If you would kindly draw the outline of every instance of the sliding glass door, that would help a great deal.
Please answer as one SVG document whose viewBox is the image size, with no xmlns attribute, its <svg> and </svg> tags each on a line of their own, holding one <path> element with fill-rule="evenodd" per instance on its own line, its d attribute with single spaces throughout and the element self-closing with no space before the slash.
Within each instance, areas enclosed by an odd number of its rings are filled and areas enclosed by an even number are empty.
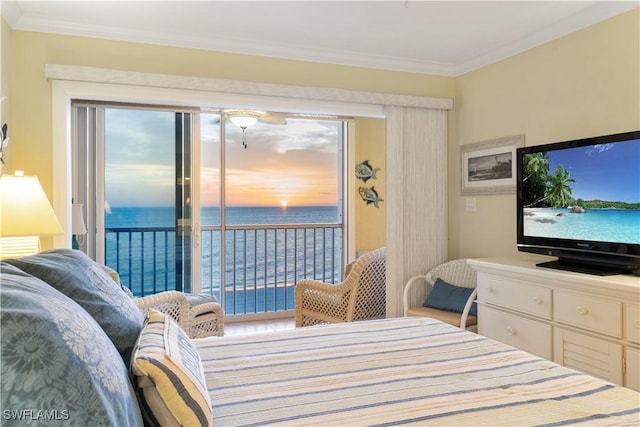
<svg viewBox="0 0 640 427">
<path fill-rule="evenodd" d="M 288 118 L 277 123 L 261 121 L 243 130 L 228 120 L 230 114 L 224 110 L 203 113 L 197 110 L 143 106 L 74 102 L 73 170 L 74 202 L 85 205 L 89 233 L 81 248 L 95 259 L 117 270 L 124 284 L 139 296 L 170 290 L 205 293 L 216 296 L 230 315 L 261 314 L 293 309 L 293 285 L 302 278 L 309 277 L 330 282 L 340 282 L 344 260 L 343 183 L 343 148 L 346 142 L 346 122 L 335 118 Z"/>
</svg>

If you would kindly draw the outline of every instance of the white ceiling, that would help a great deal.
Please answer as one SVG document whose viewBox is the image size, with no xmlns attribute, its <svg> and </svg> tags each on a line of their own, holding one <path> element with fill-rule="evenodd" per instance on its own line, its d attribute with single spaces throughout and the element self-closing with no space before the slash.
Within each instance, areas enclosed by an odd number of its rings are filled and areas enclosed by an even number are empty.
<svg viewBox="0 0 640 427">
<path fill-rule="evenodd" d="M 2 0 L 2 16 L 13 29 L 20 30 L 103 38 L 328 63 L 450 76 L 456 76 L 516 54 L 640 6 L 640 1 L 442 1 L 399 0 L 389 1 L 79 1 L 22 1 Z"/>
</svg>

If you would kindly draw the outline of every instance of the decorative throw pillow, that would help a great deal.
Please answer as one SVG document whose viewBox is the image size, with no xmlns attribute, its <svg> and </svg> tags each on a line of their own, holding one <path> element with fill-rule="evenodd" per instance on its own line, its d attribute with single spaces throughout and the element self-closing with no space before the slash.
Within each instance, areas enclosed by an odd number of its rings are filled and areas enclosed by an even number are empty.
<svg viewBox="0 0 640 427">
<path fill-rule="evenodd" d="M 212 422 L 212 410 L 200 357 L 193 344 L 185 333 L 171 318 L 156 310 L 151 309 L 147 312 L 145 324 L 133 352 L 130 371 L 133 375 L 143 413 L 149 423 L 161 426 L 210 426 Z"/>
<path fill-rule="evenodd" d="M 113 344 L 95 320 L 75 302 L 42 281 L 21 271 L 16 267 L 1 262 L 0 267 L 0 322 L 2 326 L 0 337 L 0 406 L 3 410 L 3 425 L 82 425 L 143 426 L 142 418 L 126 367 Z"/>
<path fill-rule="evenodd" d="M 120 277 L 118 272 L 111 268 L 105 265 L 100 265 L 100 266 L 111 278 L 116 284 L 121 285 L 121 282 Z"/>
<path fill-rule="evenodd" d="M 105 265 L 101 265 L 101 268 L 113 279 L 116 284 L 121 287 L 121 288 L 130 298 L 134 298 L 134 295 L 130 289 L 121 282 L 119 273 L 115 270 Z"/>
<path fill-rule="evenodd" d="M 198 294 L 186 293 L 185 295 L 187 298 L 190 307 L 194 307 L 203 304 L 213 302 L 218 302 L 216 297 L 212 295 L 202 294 Z"/>
<path fill-rule="evenodd" d="M 144 317 L 133 301 L 107 273 L 102 267 L 82 252 L 77 250 L 67 249 L 55 249 L 30 256 L 5 261 L 44 281 L 82 306 L 98 323 L 102 327 L 122 356 L 123 360 L 128 364 L 133 346 L 142 328 Z"/>
<path fill-rule="evenodd" d="M 426 307 L 435 308 L 453 312 L 462 313 L 467 302 L 470 296 L 473 292 L 475 288 L 469 288 L 452 285 L 439 278 L 437 278 L 432 290 L 422 306 Z M 477 305 L 474 301 L 470 309 L 469 314 L 473 316 L 477 316 Z"/>
</svg>

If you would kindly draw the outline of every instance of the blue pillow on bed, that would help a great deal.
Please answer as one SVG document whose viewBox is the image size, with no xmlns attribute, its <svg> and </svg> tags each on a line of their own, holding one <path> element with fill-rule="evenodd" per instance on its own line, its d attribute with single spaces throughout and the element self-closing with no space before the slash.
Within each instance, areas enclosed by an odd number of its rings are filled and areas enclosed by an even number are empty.
<svg viewBox="0 0 640 427">
<path fill-rule="evenodd" d="M 1 424 L 9 426 L 42 425 L 80 425 L 142 427 L 143 422 L 134 391 L 129 379 L 127 369 L 116 348 L 101 328 L 87 312 L 69 298 L 42 281 L 4 262 L 0 262 L 0 322 L 2 326 L 0 337 L 0 406 L 6 411 L 27 412 L 32 416 L 25 418 L 5 418 Z"/>
<path fill-rule="evenodd" d="M 119 351 L 125 363 L 129 363 L 132 350 L 143 325 L 144 317 L 133 301 L 109 275 L 102 267 L 82 252 L 77 250 L 67 249 L 53 249 L 38 254 L 16 259 L 8 259 L 4 262 L 14 265 L 25 272 L 38 278 L 76 302 L 90 314 L 103 329 Z"/>
<path fill-rule="evenodd" d="M 452 285 L 439 278 L 437 278 L 432 290 L 423 305 L 424 307 L 435 308 L 452 312 L 462 313 L 467 302 L 470 296 L 473 292 L 475 288 L 469 288 Z M 474 302 L 470 308 L 469 315 L 477 316 L 477 304 Z"/>
</svg>

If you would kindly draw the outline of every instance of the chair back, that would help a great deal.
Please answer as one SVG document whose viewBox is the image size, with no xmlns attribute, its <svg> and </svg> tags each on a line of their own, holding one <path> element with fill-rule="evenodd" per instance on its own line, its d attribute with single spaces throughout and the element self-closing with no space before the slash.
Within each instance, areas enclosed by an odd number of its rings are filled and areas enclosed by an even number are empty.
<svg viewBox="0 0 640 427">
<path fill-rule="evenodd" d="M 369 252 L 360 257 L 354 264 L 348 276 L 344 281 L 356 280 L 358 284 L 352 289 L 353 295 L 352 294 L 348 310 L 353 315 L 347 316 L 353 320 L 359 320 L 377 318 L 384 318 L 386 315 L 386 248 L 382 248 Z"/>
<path fill-rule="evenodd" d="M 418 275 L 409 279 L 405 286 L 403 296 L 404 316 L 422 316 L 435 318 L 463 329 L 476 330 L 477 316 L 470 317 L 469 312 L 476 297 L 477 291 L 477 276 L 475 270 L 467 263 L 467 259 L 457 259 L 437 265 L 424 275 Z M 449 312 L 440 308 L 421 306 L 430 293 L 438 277 L 451 285 L 474 289 L 466 300 L 462 313 Z"/>
<path fill-rule="evenodd" d="M 439 265 L 430 270 L 425 276 L 426 279 L 432 286 L 438 277 L 446 282 L 453 285 L 470 288 L 475 288 L 477 283 L 477 278 L 476 271 L 468 264 L 466 259 L 457 259 L 455 260 L 446 262 Z"/>
</svg>

